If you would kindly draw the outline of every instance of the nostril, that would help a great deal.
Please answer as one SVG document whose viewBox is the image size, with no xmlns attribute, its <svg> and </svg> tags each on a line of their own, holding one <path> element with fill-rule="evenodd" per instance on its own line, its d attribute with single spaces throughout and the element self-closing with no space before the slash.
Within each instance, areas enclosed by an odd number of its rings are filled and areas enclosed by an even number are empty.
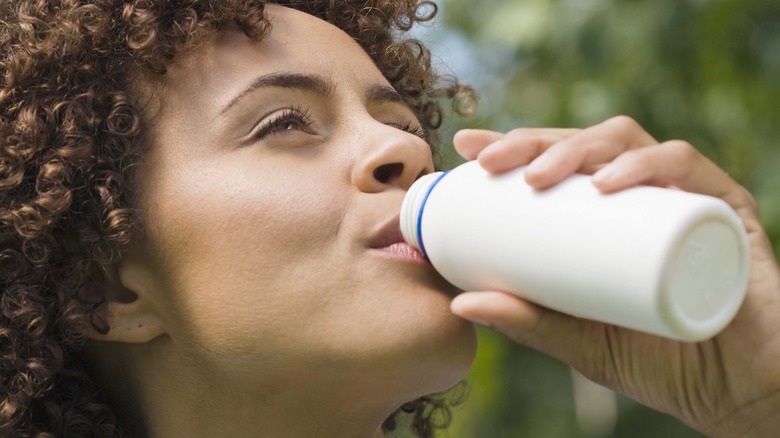
<svg viewBox="0 0 780 438">
<path fill-rule="evenodd" d="M 381 165 L 374 170 L 373 175 L 376 180 L 381 183 L 386 184 L 391 182 L 397 179 L 403 172 L 405 166 L 401 163 L 391 163 L 389 164 Z"/>
</svg>

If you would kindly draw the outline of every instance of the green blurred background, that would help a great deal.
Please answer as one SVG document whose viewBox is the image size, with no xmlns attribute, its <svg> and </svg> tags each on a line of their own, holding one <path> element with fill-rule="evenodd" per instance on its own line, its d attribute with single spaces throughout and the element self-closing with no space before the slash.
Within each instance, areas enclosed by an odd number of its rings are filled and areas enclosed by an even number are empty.
<svg viewBox="0 0 780 438">
<path fill-rule="evenodd" d="M 432 48 L 438 67 L 475 86 L 481 97 L 477 115 L 465 120 L 449 120 L 445 126 L 445 140 L 461 127 L 479 127 L 504 131 L 519 126 L 586 127 L 618 114 L 631 115 L 659 140 L 678 138 L 687 140 L 720 165 L 758 198 L 763 220 L 777 251 L 780 246 L 780 109 L 780 2 L 773 0 L 439 0 L 440 14 L 435 22 L 414 32 Z M 444 436 L 456 438 L 660 437 L 669 438 L 701 437 L 675 419 L 659 414 L 584 380 L 561 363 L 515 345 L 489 330 L 480 330 L 480 352 L 468 379 L 471 390 L 466 402 L 455 410 L 454 424 Z M 445 167 L 461 162 L 449 149 L 444 156 Z"/>
</svg>

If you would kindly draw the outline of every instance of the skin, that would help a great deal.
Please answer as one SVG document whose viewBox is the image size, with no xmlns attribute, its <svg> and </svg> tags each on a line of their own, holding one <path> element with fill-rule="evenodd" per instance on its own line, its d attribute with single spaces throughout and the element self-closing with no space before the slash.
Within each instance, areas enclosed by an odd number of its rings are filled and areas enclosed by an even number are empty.
<svg viewBox="0 0 780 438">
<path fill-rule="evenodd" d="M 750 194 L 684 141 L 658 142 L 632 120 L 622 116 L 586 129 L 518 129 L 505 134 L 470 129 L 456 134 L 454 145 L 466 159 L 478 159 L 489 171 L 502 172 L 531 162 L 527 182 L 542 190 L 577 172 L 594 173 L 593 184 L 606 193 L 639 184 L 663 185 L 722 198 L 740 214 L 751 239 L 752 271 L 746 301 L 731 325 L 713 340 L 696 344 L 679 343 L 563 315 L 499 292 L 463 293 L 451 301 L 451 290 L 426 266 L 400 247 L 371 248 L 368 242 L 398 211 L 403 194 L 414 179 L 432 169 L 429 149 L 421 139 L 399 128 L 414 124 L 413 116 L 402 104 L 365 98 L 374 85 L 388 85 L 364 53 L 344 33 L 303 14 L 272 6 L 273 33 L 261 44 L 252 44 L 237 32 L 228 32 L 174 65 L 165 81 L 149 85 L 161 107 L 148 115 L 154 123 L 151 148 L 142 170 L 142 205 L 146 222 L 146 240 L 128 252 L 103 283 L 111 332 L 91 346 L 92 358 L 125 415 L 147 424 L 153 436 L 380 436 L 379 425 L 400 403 L 452 385 L 465 373 L 474 353 L 474 328 L 452 314 L 491 326 L 520 343 L 539 349 L 572 365 L 589 377 L 659 410 L 673 414 L 709 436 L 772 437 L 779 426 L 780 272 Z M 275 72 L 316 73 L 333 83 L 333 95 L 276 87 L 257 89 L 223 114 L 223 108 L 258 76 Z M 312 125 L 294 121 L 260 140 L 245 141 L 253 130 L 287 111 L 306 107 Z"/>
<path fill-rule="evenodd" d="M 228 30 L 176 63 L 162 82 L 146 84 L 154 97 L 148 116 L 153 125 L 150 148 L 141 169 L 140 205 L 145 221 L 144 241 L 129 249 L 102 285 L 110 301 L 106 312 L 112 329 L 106 336 L 96 335 L 90 352 L 104 382 L 130 420 L 145 424 L 153 437 L 267 436 L 272 437 L 329 436 L 352 437 L 381 436 L 380 424 L 403 403 L 452 386 L 462 378 L 476 353 L 474 325 L 448 310 L 455 291 L 403 243 L 377 245 L 375 236 L 397 216 L 406 190 L 418 176 L 433 171 L 430 147 L 414 131 L 420 127 L 411 110 L 387 93 L 390 86 L 363 50 L 344 32 L 307 14 L 276 6 L 268 6 L 273 32 L 260 43 L 253 43 L 237 30 Z M 268 83 L 246 92 L 256 80 L 283 73 L 316 77 L 328 83 L 329 92 L 293 81 Z"/>
<path fill-rule="evenodd" d="M 658 142 L 629 117 L 620 116 L 584 130 L 560 129 L 518 129 L 505 134 L 479 130 L 460 131 L 454 139 L 455 147 L 466 159 L 478 159 L 485 169 L 498 173 L 529 163 L 525 176 L 528 183 L 540 190 L 550 187 L 576 172 L 593 173 L 593 184 L 606 194 L 639 184 L 667 186 L 721 198 L 734 208 L 741 218 L 748 233 L 751 250 L 751 274 L 745 301 L 732 323 L 714 339 L 700 343 L 681 343 L 565 315 L 539 307 L 509 294 L 493 291 L 461 294 L 452 301 L 453 313 L 494 328 L 517 342 L 537 349 L 570 364 L 595 381 L 622 392 L 655 409 L 675 415 L 694 428 L 711 437 L 774 437 L 780 425 L 780 320 L 780 271 L 771 246 L 760 223 L 756 203 L 750 194 L 713 163 L 684 141 Z"/>
</svg>

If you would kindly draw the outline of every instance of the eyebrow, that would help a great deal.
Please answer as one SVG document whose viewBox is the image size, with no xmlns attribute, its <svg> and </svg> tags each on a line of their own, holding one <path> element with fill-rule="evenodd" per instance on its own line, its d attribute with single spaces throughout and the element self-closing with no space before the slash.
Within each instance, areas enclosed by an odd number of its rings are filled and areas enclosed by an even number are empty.
<svg viewBox="0 0 780 438">
<path fill-rule="evenodd" d="M 304 74 L 279 72 L 260 76 L 256 78 L 252 83 L 239 93 L 226 105 L 220 110 L 219 116 L 225 113 L 247 95 L 260 88 L 274 87 L 288 89 L 307 91 L 320 95 L 327 98 L 332 97 L 334 93 L 335 85 L 330 81 L 319 75 L 313 74 Z M 401 103 L 408 106 L 408 100 L 392 87 L 381 84 L 374 84 L 368 88 L 366 95 L 368 102 L 378 102 Z"/>
</svg>

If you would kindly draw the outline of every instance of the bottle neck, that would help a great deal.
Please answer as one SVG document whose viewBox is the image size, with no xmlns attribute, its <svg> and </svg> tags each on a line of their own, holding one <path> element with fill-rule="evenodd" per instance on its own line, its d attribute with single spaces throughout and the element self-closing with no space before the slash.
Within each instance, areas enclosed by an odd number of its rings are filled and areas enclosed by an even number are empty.
<svg viewBox="0 0 780 438">
<path fill-rule="evenodd" d="M 427 258 L 421 234 L 422 215 L 424 211 L 425 205 L 431 192 L 436 185 L 448 172 L 436 172 L 425 175 L 419 179 L 411 186 L 406 195 L 401 208 L 400 219 L 400 223 L 401 231 L 405 241 L 410 245 L 417 249 Z"/>
</svg>

